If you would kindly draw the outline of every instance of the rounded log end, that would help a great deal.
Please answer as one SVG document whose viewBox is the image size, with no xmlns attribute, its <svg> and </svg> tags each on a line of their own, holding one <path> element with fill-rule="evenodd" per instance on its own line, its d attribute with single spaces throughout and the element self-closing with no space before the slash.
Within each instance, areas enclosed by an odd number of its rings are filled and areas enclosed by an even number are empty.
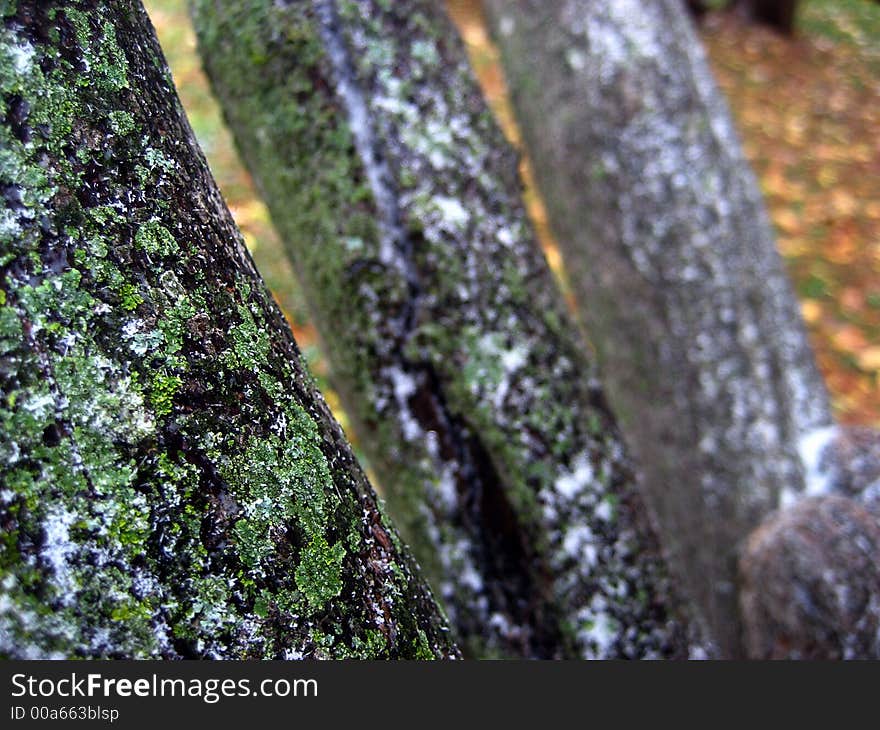
<svg viewBox="0 0 880 730">
<path fill-rule="evenodd" d="M 740 560 L 740 602 L 747 656 L 754 659 L 851 659 L 880 658 L 880 522 L 859 503 L 842 496 L 808 497 L 794 505 L 771 515 L 748 539 Z"/>
</svg>

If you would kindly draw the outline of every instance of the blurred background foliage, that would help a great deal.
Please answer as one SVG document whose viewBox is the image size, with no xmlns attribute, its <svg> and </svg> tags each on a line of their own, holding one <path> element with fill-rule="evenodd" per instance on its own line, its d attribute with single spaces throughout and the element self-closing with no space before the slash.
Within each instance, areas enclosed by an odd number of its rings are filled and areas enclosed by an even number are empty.
<svg viewBox="0 0 880 730">
<path fill-rule="evenodd" d="M 731 104 L 747 154 L 758 175 L 821 367 L 830 389 L 835 410 L 842 422 L 880 425 L 880 4 L 859 0 L 804 0 L 800 6 L 795 38 L 785 39 L 759 26 L 745 25 L 726 13 L 709 14 L 700 31 L 715 73 Z M 345 416 L 326 380 L 326 370 L 305 305 L 267 214 L 237 156 L 200 66 L 184 0 L 145 0 L 171 68 L 178 91 L 213 172 L 261 272 L 292 325 L 296 338 L 332 407 L 345 426 Z M 446 0 L 451 15 L 460 28 L 482 87 L 506 134 L 517 144 L 518 136 L 506 95 L 497 53 L 489 39 L 480 15 L 479 0 Z M 529 209 L 552 267 L 560 275 L 562 264 L 525 161 L 522 166 Z"/>
</svg>

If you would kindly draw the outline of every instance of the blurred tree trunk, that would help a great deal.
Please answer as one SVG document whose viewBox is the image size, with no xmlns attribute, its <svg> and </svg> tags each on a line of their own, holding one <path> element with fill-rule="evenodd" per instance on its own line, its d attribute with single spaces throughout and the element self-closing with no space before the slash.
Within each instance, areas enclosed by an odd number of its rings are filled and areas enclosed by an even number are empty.
<svg viewBox="0 0 880 730">
<path fill-rule="evenodd" d="M 0 654 L 9 657 L 293 658 L 298 657 L 443 657 L 456 655 L 438 608 L 377 507 L 374 495 L 299 358 L 291 333 L 259 277 L 213 182 L 179 105 L 166 65 L 141 3 L 34 2 L 4 3 L 0 48 L 0 458 L 1 569 Z"/>
<path fill-rule="evenodd" d="M 833 434 L 828 403 L 753 175 L 745 162 L 729 115 L 680 0 L 658 0 L 654 2 L 577 0 L 552 3 L 488 0 L 488 13 L 502 56 L 519 122 L 589 333 L 598 350 L 611 402 L 644 472 L 648 501 L 658 518 L 664 545 L 727 655 L 740 652 L 735 581 L 737 546 L 767 513 L 807 488 L 808 464 Z"/>
<path fill-rule="evenodd" d="M 432 0 L 196 1 L 192 4 L 202 57 L 244 158 L 264 196 L 303 284 L 330 360 L 333 378 L 366 452 L 388 494 L 389 506 L 444 601 L 464 646 L 473 656 L 584 657 L 684 656 L 687 652 L 686 633 L 674 619 L 664 571 L 615 426 L 596 384 L 577 329 L 572 323 L 522 210 L 516 158 L 497 129 L 473 79 L 462 44 L 439 4 Z"/>
</svg>

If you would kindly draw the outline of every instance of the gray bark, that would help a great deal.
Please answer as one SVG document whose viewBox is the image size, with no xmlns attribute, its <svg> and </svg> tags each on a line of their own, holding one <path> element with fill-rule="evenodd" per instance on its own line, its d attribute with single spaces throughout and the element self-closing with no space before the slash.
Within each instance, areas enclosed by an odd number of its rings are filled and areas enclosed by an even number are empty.
<svg viewBox="0 0 880 730">
<path fill-rule="evenodd" d="M 87 3 L 34 1 L 3 4 L 0 32 L 0 571 L 0 654 L 7 657 L 160 658 L 447 657 L 457 655 L 439 609 L 376 503 L 376 498 L 299 357 L 291 334 L 253 265 L 191 134 L 146 13 L 137 2 Z"/>
<path fill-rule="evenodd" d="M 741 651 L 735 594 L 736 552 L 740 541 L 771 511 L 805 491 L 806 463 L 831 436 L 829 407 L 774 240 L 756 183 L 745 161 L 729 115 L 680 0 L 633 1 L 568 0 L 557 2 L 488 0 L 487 8 L 527 147 L 589 334 L 597 348 L 611 403 L 644 473 L 646 493 L 670 558 L 726 654 Z"/>
<path fill-rule="evenodd" d="M 569 318 L 523 212 L 514 156 L 496 127 L 472 77 L 462 45 L 438 3 L 426 0 L 198 1 L 192 3 L 204 63 L 245 160 L 263 194 L 292 259 L 325 342 L 335 384 L 388 497 L 389 506 L 448 609 L 463 645 L 472 656 L 583 657 L 683 656 L 687 651 L 686 633 L 676 619 L 664 571 L 613 420 L 598 389 L 581 340 Z"/>
</svg>

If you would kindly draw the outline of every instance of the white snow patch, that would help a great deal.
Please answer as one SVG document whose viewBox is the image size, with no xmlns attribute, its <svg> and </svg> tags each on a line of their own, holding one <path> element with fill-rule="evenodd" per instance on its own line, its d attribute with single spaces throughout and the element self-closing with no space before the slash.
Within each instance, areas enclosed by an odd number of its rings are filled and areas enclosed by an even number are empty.
<svg viewBox="0 0 880 730">
<path fill-rule="evenodd" d="M 868 485 L 862 492 L 861 497 L 861 502 L 864 504 L 871 504 L 876 501 L 880 503 L 880 479 Z"/>
<path fill-rule="evenodd" d="M 23 407 L 37 419 L 45 419 L 51 411 L 54 411 L 55 400 L 52 394 L 47 394 L 49 393 L 35 396 L 26 401 Z"/>
<path fill-rule="evenodd" d="M 441 196 L 434 199 L 434 203 L 442 215 L 444 227 L 448 229 L 453 228 L 457 229 L 463 227 L 469 222 L 470 215 L 457 199 Z"/>
<path fill-rule="evenodd" d="M 605 657 L 617 638 L 616 622 L 603 611 L 585 616 L 584 627 L 578 631 L 578 637 L 582 643 L 595 645 L 598 651 L 598 658 Z"/>
<path fill-rule="evenodd" d="M 506 373 L 511 374 L 524 365 L 527 361 L 528 351 L 524 346 L 517 346 L 512 349 L 502 352 L 501 357 L 501 363 Z"/>
<path fill-rule="evenodd" d="M 25 75 L 30 70 L 32 61 L 35 51 L 32 45 L 26 43 L 21 45 L 15 45 L 11 47 L 10 51 L 15 70 L 17 74 Z"/>
<path fill-rule="evenodd" d="M 827 493 L 830 488 L 830 473 L 822 467 L 823 457 L 830 443 L 837 437 L 839 432 L 836 426 L 828 426 L 814 429 L 803 435 L 798 442 L 798 453 L 804 468 L 804 491 L 799 493 L 791 489 L 784 490 L 780 497 L 781 506 L 787 506 L 803 496 L 813 496 Z"/>
<path fill-rule="evenodd" d="M 71 556 L 77 552 L 77 546 L 70 541 L 69 530 L 77 517 L 62 506 L 49 510 L 44 523 L 45 543 L 41 551 L 42 558 L 51 566 L 54 576 L 54 582 L 58 590 L 63 605 L 69 605 L 74 601 L 75 583 L 68 563 Z"/>
<path fill-rule="evenodd" d="M 508 636 L 511 632 L 511 625 L 507 617 L 500 613 L 496 612 L 489 617 L 489 626 L 495 629 L 503 636 Z"/>
<path fill-rule="evenodd" d="M 0 212 L 0 236 L 12 238 L 21 233 L 21 227 L 15 214 L 11 210 L 5 209 Z"/>
<path fill-rule="evenodd" d="M 422 431 L 417 421 L 413 416 L 408 403 L 409 398 L 416 392 L 417 384 L 414 377 L 399 368 L 395 367 L 385 370 L 391 381 L 394 395 L 400 415 L 400 419 L 404 438 L 408 441 L 414 441 L 421 437 Z"/>
<path fill-rule="evenodd" d="M 512 246 L 514 242 L 514 238 L 512 232 L 507 228 L 503 228 L 498 231 L 497 235 L 497 239 L 500 243 L 506 247 Z"/>
<path fill-rule="evenodd" d="M 451 467 L 446 467 L 441 473 L 438 485 L 440 500 L 445 510 L 451 514 L 456 511 L 458 504 L 458 497 L 455 478 Z"/>
<path fill-rule="evenodd" d="M 462 571 L 459 576 L 459 580 L 460 584 L 469 588 L 476 593 L 481 593 L 483 589 L 484 585 L 481 575 L 476 570 L 471 562 L 467 561 L 463 567 Z"/>
<path fill-rule="evenodd" d="M 610 501 L 606 499 L 601 501 L 599 505 L 596 508 L 594 514 L 600 519 L 606 522 L 610 521 L 613 516 L 613 509 Z"/>
<path fill-rule="evenodd" d="M 587 525 L 577 525 L 570 528 L 566 533 L 563 542 L 563 549 L 568 555 L 587 567 L 591 568 L 596 565 L 598 558 L 598 551 L 594 543 L 594 537 L 593 533 Z"/>
<path fill-rule="evenodd" d="M 571 48 L 566 51 L 565 57 L 568 65 L 572 70 L 578 71 L 582 70 L 586 67 L 587 59 L 585 54 L 581 51 L 575 48 Z"/>
<path fill-rule="evenodd" d="M 587 453 L 583 453 L 575 459 L 573 464 L 574 468 L 569 472 L 565 472 L 558 477 L 555 483 L 555 491 L 567 499 L 572 499 L 585 487 L 591 483 L 594 477 L 594 471 Z"/>
</svg>

